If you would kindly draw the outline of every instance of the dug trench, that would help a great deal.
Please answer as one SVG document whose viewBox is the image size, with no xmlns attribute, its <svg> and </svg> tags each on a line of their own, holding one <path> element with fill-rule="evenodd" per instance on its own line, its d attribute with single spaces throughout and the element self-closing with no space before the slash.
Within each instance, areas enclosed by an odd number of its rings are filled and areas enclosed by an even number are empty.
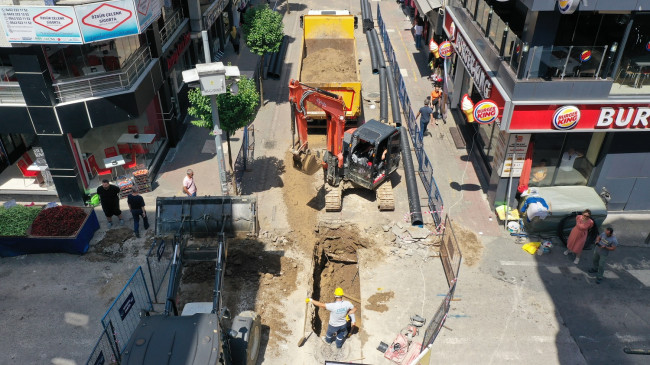
<svg viewBox="0 0 650 365">
<path fill-rule="evenodd" d="M 362 300 L 361 295 L 357 250 L 361 245 L 358 234 L 354 230 L 344 229 L 320 228 L 318 233 L 313 255 L 313 274 L 312 298 L 325 303 L 334 302 L 334 292 L 337 287 L 341 287 L 345 294 L 345 300 L 350 301 L 357 309 L 356 314 L 356 327 L 351 329 L 350 335 L 358 334 L 358 329 L 361 325 L 361 305 L 358 301 Z M 311 323 L 314 333 L 322 337 L 326 334 L 330 311 L 316 307 Z"/>
</svg>

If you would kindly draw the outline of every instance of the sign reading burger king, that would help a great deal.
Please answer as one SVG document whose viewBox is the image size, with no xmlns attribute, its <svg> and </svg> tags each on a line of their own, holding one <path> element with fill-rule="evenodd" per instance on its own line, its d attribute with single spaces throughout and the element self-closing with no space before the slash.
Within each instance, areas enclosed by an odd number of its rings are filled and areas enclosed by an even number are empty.
<svg viewBox="0 0 650 365">
<path fill-rule="evenodd" d="M 443 58 L 447 58 L 451 56 L 453 51 L 451 43 L 448 41 L 443 41 L 439 46 L 439 50 L 438 50 L 440 54 Z"/>
<path fill-rule="evenodd" d="M 496 103 L 488 99 L 486 99 L 479 102 L 475 105 L 473 114 L 476 122 L 483 124 L 487 124 L 491 123 L 497 119 L 499 113 L 499 109 Z"/>
<path fill-rule="evenodd" d="M 576 106 L 571 105 L 558 108 L 554 114 L 552 122 L 554 128 L 561 130 L 567 130 L 572 129 L 577 126 L 580 119 L 581 114 L 579 109 Z"/>
</svg>

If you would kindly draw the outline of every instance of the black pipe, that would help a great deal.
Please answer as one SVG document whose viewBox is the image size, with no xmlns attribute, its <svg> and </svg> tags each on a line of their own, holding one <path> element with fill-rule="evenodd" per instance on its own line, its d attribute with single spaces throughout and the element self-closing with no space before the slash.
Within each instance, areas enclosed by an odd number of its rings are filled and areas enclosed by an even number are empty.
<svg viewBox="0 0 650 365">
<path fill-rule="evenodd" d="M 392 68 L 387 68 L 388 78 L 387 76 L 388 84 L 388 89 L 390 96 L 391 114 L 392 112 L 393 121 L 397 127 L 401 127 L 402 125 L 400 109 L 399 102 L 399 98 L 395 81 L 394 73 Z"/>
<path fill-rule="evenodd" d="M 402 158 L 408 197 L 411 222 L 412 226 L 418 226 L 423 225 L 423 221 L 420 204 L 420 200 L 412 157 L 410 147 L 408 132 L 405 127 L 400 127 L 400 134 Z"/>
<path fill-rule="evenodd" d="M 373 74 L 377 74 L 379 71 L 378 65 L 376 57 L 375 49 L 373 40 L 369 33 L 366 33 L 367 41 L 371 59 L 372 70 Z"/>
<path fill-rule="evenodd" d="M 387 73 L 387 68 L 380 68 L 379 71 L 380 100 L 380 122 L 387 123 L 388 119 L 388 101 L 386 73 Z"/>
<path fill-rule="evenodd" d="M 381 47 L 381 43 L 379 40 L 379 38 L 375 29 L 371 29 L 370 33 L 373 38 L 374 42 L 376 45 L 375 50 L 376 48 L 377 55 L 378 67 L 381 68 L 385 68 L 386 64 L 384 59 L 383 52 Z"/>
<path fill-rule="evenodd" d="M 274 68 L 272 68 L 272 72 L 271 74 L 273 78 L 279 79 L 281 75 L 283 64 L 284 66 L 284 59 L 286 55 L 288 44 L 287 36 L 285 35 L 283 38 L 281 45 L 279 49 L 277 61 Z"/>
<path fill-rule="evenodd" d="M 272 77 L 272 70 L 277 62 L 278 57 L 278 52 L 274 52 L 276 53 L 270 53 L 268 57 L 269 60 L 266 72 L 266 76 L 267 78 Z"/>
<path fill-rule="evenodd" d="M 360 0 L 361 13 L 362 17 L 362 21 L 368 18 L 367 13 L 366 4 L 367 4 L 365 0 Z M 364 30 L 365 32 L 365 29 Z"/>
</svg>

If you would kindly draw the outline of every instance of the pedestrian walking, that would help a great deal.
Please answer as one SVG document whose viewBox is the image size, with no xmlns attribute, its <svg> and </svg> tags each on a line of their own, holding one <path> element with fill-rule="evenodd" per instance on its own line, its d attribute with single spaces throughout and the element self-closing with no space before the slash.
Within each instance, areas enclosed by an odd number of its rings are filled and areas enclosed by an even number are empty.
<svg viewBox="0 0 650 365">
<path fill-rule="evenodd" d="M 605 268 L 605 263 L 610 252 L 615 250 L 619 244 L 612 227 L 607 227 L 604 232 L 599 235 L 596 239 L 596 248 L 593 253 L 592 268 L 587 271 L 590 273 L 596 273 L 596 283 L 599 284 L 602 282 Z"/>
<path fill-rule="evenodd" d="M 194 174 L 192 169 L 188 169 L 186 173 L 187 174 L 183 181 L 183 192 L 189 197 L 196 197 L 197 195 L 197 188 L 195 183 L 193 177 Z"/>
<path fill-rule="evenodd" d="M 431 93 L 431 105 L 435 108 L 435 112 L 433 115 L 434 121 L 435 119 L 435 124 L 438 125 L 438 118 L 439 120 L 441 116 L 440 113 L 440 100 L 442 93 L 440 86 L 436 85 Z"/>
<path fill-rule="evenodd" d="M 236 54 L 239 54 L 240 42 L 240 34 L 236 27 L 232 25 L 232 28 L 230 32 L 231 39 L 234 50 Z"/>
<path fill-rule="evenodd" d="M 120 188 L 114 185 L 110 184 L 108 180 L 104 178 L 101 185 L 97 189 L 97 195 L 99 195 L 103 212 L 106 216 L 108 223 L 108 228 L 112 228 L 112 216 L 118 216 L 120 225 L 124 224 L 121 211 L 119 207 L 119 198 Z"/>
<path fill-rule="evenodd" d="M 137 187 L 133 187 L 131 194 L 128 195 L 127 199 L 127 203 L 133 217 L 134 223 L 134 232 L 136 237 L 140 239 L 139 230 L 139 222 L 141 216 L 142 218 L 145 230 L 149 229 L 149 224 L 145 209 L 144 210 L 145 203 L 143 197 L 140 195 Z"/>
<path fill-rule="evenodd" d="M 416 120 L 421 115 L 420 122 L 421 138 L 423 138 L 426 133 L 427 126 L 431 120 L 433 115 L 433 109 L 429 105 L 430 101 L 428 97 L 424 102 L 424 106 L 420 108 L 416 116 Z"/>
<path fill-rule="evenodd" d="M 581 254 L 583 250 L 589 230 L 594 224 L 593 220 L 591 218 L 591 211 L 587 208 L 581 215 L 576 216 L 576 225 L 571 231 L 567 241 L 567 250 L 564 251 L 564 255 L 571 253 L 577 255 L 573 263 L 577 265 L 579 263 Z"/>
<path fill-rule="evenodd" d="M 355 315 L 356 309 L 353 304 L 348 301 L 343 299 L 344 293 L 342 288 L 339 287 L 334 290 L 335 301 L 331 303 L 323 303 L 307 297 L 307 302 L 310 302 L 316 306 L 330 311 L 330 315 L 325 340 L 326 343 L 330 344 L 336 340 L 336 348 L 341 349 L 347 337 L 348 329 L 347 317 L 350 316 L 351 325 L 353 328 L 356 324 Z"/>
<path fill-rule="evenodd" d="M 423 26 L 422 26 L 420 21 L 416 19 L 416 23 L 414 27 L 415 39 L 415 43 L 416 49 L 420 50 L 422 36 L 423 32 Z"/>
</svg>

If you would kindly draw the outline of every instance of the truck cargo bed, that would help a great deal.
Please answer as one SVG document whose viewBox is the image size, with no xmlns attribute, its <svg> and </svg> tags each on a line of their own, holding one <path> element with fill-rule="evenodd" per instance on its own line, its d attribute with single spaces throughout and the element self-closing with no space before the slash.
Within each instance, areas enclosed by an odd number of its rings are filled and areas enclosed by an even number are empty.
<svg viewBox="0 0 650 365">
<path fill-rule="evenodd" d="M 358 80 L 357 64 L 355 57 L 355 39 L 307 39 L 304 46 L 303 55 L 302 66 L 300 78 L 301 82 L 309 85 L 313 84 L 349 82 Z"/>
</svg>

